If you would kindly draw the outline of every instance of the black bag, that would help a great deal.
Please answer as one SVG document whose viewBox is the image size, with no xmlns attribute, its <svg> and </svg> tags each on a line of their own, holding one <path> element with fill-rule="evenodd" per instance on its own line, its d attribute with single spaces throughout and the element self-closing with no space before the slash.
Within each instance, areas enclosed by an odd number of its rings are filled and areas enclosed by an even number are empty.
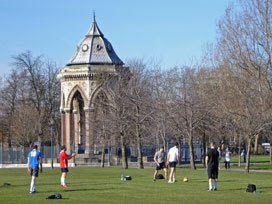
<svg viewBox="0 0 272 204">
<path fill-rule="evenodd" d="M 48 196 L 46 199 L 62 199 L 62 195 L 58 193 L 54 193 L 54 194 Z"/>
<path fill-rule="evenodd" d="M 10 186 L 12 184 L 8 183 L 3 183 L 2 186 Z"/>
<path fill-rule="evenodd" d="M 157 176 L 156 174 L 156 179 L 164 179 L 164 176 L 162 174 L 158 174 Z"/>
<path fill-rule="evenodd" d="M 131 176 L 127 176 L 126 175 L 125 180 L 132 180 Z"/>
<path fill-rule="evenodd" d="M 246 192 L 252 192 L 256 191 L 256 185 L 252 184 L 248 184 L 248 186 L 246 190 Z"/>
</svg>

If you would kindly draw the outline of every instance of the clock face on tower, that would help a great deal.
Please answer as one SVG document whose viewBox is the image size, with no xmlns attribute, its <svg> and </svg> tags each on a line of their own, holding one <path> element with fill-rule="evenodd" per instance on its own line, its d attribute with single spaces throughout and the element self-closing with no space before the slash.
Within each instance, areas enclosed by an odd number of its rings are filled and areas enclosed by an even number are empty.
<svg viewBox="0 0 272 204">
<path fill-rule="evenodd" d="M 82 51 L 85 52 L 87 51 L 89 47 L 87 46 L 89 45 L 85 44 L 82 46 Z"/>
</svg>

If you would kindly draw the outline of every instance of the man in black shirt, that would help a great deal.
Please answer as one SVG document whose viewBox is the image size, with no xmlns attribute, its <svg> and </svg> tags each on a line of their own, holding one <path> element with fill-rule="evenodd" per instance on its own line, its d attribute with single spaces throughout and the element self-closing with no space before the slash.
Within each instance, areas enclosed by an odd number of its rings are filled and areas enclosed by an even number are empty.
<svg viewBox="0 0 272 204">
<path fill-rule="evenodd" d="M 208 172 L 209 186 L 209 190 L 207 191 L 212 191 L 212 190 L 216 191 L 217 190 L 218 176 L 218 170 L 219 158 L 219 154 L 215 147 L 215 143 L 211 141 L 210 146 L 211 147 L 208 151 L 206 157 L 206 165 Z M 214 179 L 215 180 L 214 185 L 214 190 L 212 184 L 212 179 Z"/>
</svg>

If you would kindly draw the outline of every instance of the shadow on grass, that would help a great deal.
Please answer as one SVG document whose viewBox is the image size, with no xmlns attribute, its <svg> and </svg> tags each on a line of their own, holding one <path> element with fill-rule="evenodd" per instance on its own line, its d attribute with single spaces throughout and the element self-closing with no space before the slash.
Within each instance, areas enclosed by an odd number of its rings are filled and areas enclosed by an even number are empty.
<svg viewBox="0 0 272 204">
<path fill-rule="evenodd" d="M 70 192 L 85 191 L 99 191 L 112 190 L 116 188 L 111 188 L 97 189 L 93 188 L 87 189 L 88 188 L 84 189 L 67 189 L 66 191 L 66 189 L 62 192 Z"/>
<path fill-rule="evenodd" d="M 58 191 L 61 193 L 64 192 L 73 192 L 88 191 L 101 191 L 112 190 L 116 188 L 106 188 L 102 189 L 92 188 L 86 188 L 84 189 L 67 189 Z M 51 193 L 54 191 L 50 190 L 52 191 L 43 191 L 39 193 Z"/>
</svg>

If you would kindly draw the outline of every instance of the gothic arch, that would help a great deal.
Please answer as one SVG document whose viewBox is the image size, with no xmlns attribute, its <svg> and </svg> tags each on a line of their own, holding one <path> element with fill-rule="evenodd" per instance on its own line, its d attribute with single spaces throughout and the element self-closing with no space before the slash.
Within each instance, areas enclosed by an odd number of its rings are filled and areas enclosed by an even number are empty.
<svg viewBox="0 0 272 204">
<path fill-rule="evenodd" d="M 110 90 L 106 89 L 105 89 L 101 86 L 100 86 L 96 88 L 91 96 L 90 101 L 89 107 L 92 108 L 94 108 L 94 104 L 95 100 L 99 94 L 99 93 L 104 92 L 109 102 L 113 102 L 114 101 L 113 98 L 113 94 Z"/>
<path fill-rule="evenodd" d="M 72 101 L 73 97 L 77 91 L 81 94 L 81 96 L 83 99 L 85 105 L 89 103 L 87 102 L 88 100 L 84 92 L 80 86 L 79 85 L 75 85 L 71 91 L 70 92 L 67 99 L 67 102 L 65 107 L 69 109 L 71 108 Z"/>
</svg>

